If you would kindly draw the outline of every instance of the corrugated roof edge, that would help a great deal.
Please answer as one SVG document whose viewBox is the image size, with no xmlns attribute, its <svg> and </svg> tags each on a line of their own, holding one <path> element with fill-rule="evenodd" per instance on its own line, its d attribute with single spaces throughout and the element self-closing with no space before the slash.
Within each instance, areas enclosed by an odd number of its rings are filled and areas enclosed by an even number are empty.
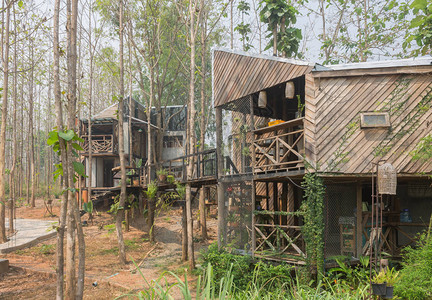
<svg viewBox="0 0 432 300">
<path fill-rule="evenodd" d="M 324 67 L 328 68 L 327 70 L 321 69 L 314 70 L 315 72 L 324 71 L 329 71 L 333 70 L 334 71 L 345 70 L 366 69 L 385 68 L 398 67 L 423 66 L 432 65 L 432 57 L 428 57 L 424 56 L 424 57 L 413 58 L 381 61 L 374 61 L 366 62 L 352 63 L 332 65 L 325 65 Z"/>
<path fill-rule="evenodd" d="M 211 49 L 213 55 L 215 51 L 218 51 L 224 52 L 245 56 L 255 58 L 259 58 L 268 60 L 272 60 L 281 62 L 294 64 L 298 65 L 315 66 L 315 63 L 313 63 L 306 61 L 299 60 L 288 58 L 284 58 L 280 57 L 270 56 L 262 54 L 254 54 L 246 52 L 239 50 L 234 50 L 222 47 L 215 47 Z"/>
</svg>

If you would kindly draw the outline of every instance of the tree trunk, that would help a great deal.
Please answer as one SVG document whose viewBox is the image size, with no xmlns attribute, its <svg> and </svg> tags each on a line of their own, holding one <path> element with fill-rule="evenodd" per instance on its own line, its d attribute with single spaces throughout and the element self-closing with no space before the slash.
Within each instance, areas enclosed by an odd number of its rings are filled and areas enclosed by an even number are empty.
<svg viewBox="0 0 432 300">
<path fill-rule="evenodd" d="M 59 24 L 60 4 L 60 0 L 56 0 L 54 9 L 53 32 L 53 54 L 54 58 L 53 65 L 53 77 L 56 118 L 56 123 L 58 131 L 63 130 L 63 117 L 61 98 L 60 75 L 60 65 L 59 60 L 60 56 L 59 37 Z M 66 219 L 68 199 L 68 193 L 64 192 L 62 196 L 62 200 L 60 210 L 59 225 L 57 229 L 56 268 L 56 281 L 57 285 L 56 292 L 56 299 L 60 300 L 64 299 L 64 235 L 66 223 Z M 59 138 L 59 142 L 61 154 L 61 161 L 66 167 L 67 163 L 66 148 L 63 140 Z M 64 173 L 62 179 L 62 190 L 66 190 L 67 187 L 68 169 L 64 168 Z"/>
<path fill-rule="evenodd" d="M 67 150 L 68 162 L 67 166 L 68 172 L 68 193 L 69 201 L 67 217 L 67 251 L 66 274 L 66 299 L 83 299 L 85 262 L 85 242 L 77 204 L 72 188 L 74 188 L 74 176 L 75 172 L 73 167 L 72 142 L 69 140 Z M 77 26 L 78 0 L 67 0 L 68 27 L 67 61 L 68 73 L 68 129 L 75 131 L 77 91 Z M 78 280 L 76 280 L 75 267 L 75 229 L 77 233 L 79 257 L 78 268 Z"/>
<path fill-rule="evenodd" d="M 155 199 L 153 198 L 149 198 L 151 199 L 147 199 L 148 207 L 148 219 L 149 235 L 149 239 L 151 243 L 154 243 L 155 241 L 154 226 L 155 208 Z"/>
<path fill-rule="evenodd" d="M 30 179 L 29 184 L 31 181 L 31 189 L 30 204 L 33 209 L 35 206 L 35 171 L 34 138 L 34 80 L 34 67 L 31 67 L 29 85 L 29 126 L 30 132 L 29 143 L 30 165 Z M 34 64 L 34 46 L 30 37 L 29 50 L 31 54 L 31 63 Z"/>
<path fill-rule="evenodd" d="M 187 154 L 193 154 L 195 147 L 195 113 L 196 115 L 195 106 L 195 65 L 196 39 L 198 24 L 200 24 L 200 17 L 203 7 L 203 0 L 200 0 L 200 7 L 197 7 L 197 2 L 189 3 L 189 27 L 190 64 L 189 92 L 188 115 L 189 115 L 187 127 Z M 186 204 L 186 209 L 188 232 L 188 248 L 189 266 L 191 270 L 195 268 L 193 237 L 192 199 L 190 183 L 186 183 L 186 194 L 185 198 Z M 194 161 L 194 157 L 192 156 L 187 165 L 187 179 L 190 180 L 193 174 Z M 195 15 L 198 11 L 198 17 L 195 21 Z"/>
<path fill-rule="evenodd" d="M 15 230 L 14 225 L 15 212 L 16 190 L 16 185 L 17 161 L 18 157 L 17 150 L 18 146 L 17 139 L 17 80 L 17 41 L 15 41 L 14 46 L 14 52 L 13 63 L 14 67 L 13 86 L 12 96 L 13 100 L 13 125 L 12 123 L 13 131 L 13 135 L 12 139 L 13 143 L 13 157 L 12 159 L 13 163 L 10 174 L 10 202 L 9 225 L 9 229 L 12 234 Z M 15 14 L 15 8 L 13 12 L 14 20 L 14 35 L 17 36 L 17 24 Z"/>
<path fill-rule="evenodd" d="M 93 200 L 91 200 L 92 188 L 92 179 L 93 181 L 92 168 L 93 153 L 92 144 L 92 124 L 91 119 L 92 115 L 93 87 L 93 73 L 94 67 L 93 63 L 94 55 L 94 51 L 92 43 L 92 17 L 91 19 L 92 11 L 92 4 L 90 4 L 89 11 L 89 28 L 88 32 L 89 36 L 89 47 L 90 63 L 89 86 L 88 110 L 88 146 L 89 144 L 88 151 L 88 178 L 87 193 L 87 197 L 86 201 L 89 202 Z"/>
<path fill-rule="evenodd" d="M 182 207 L 182 251 L 182 261 L 187 261 L 188 259 L 188 239 L 187 220 L 186 207 L 184 204 Z"/>
<path fill-rule="evenodd" d="M 200 150 L 201 152 L 205 150 L 205 143 L 206 123 L 206 118 L 209 118 L 208 114 L 205 112 L 206 106 L 205 91 L 206 69 L 206 50 L 207 45 L 206 40 L 206 30 L 207 32 L 206 23 L 206 16 L 204 15 L 202 24 L 201 33 L 201 96 L 201 108 L 200 131 Z M 199 223 L 201 231 L 202 239 L 206 241 L 208 237 L 207 235 L 205 199 L 205 190 L 204 186 L 200 188 L 199 201 L 200 221 Z"/>
<path fill-rule="evenodd" d="M 5 192 L 5 183 L 6 179 L 5 174 L 5 166 L 6 162 L 5 157 L 6 135 L 7 120 L 8 108 L 8 79 L 9 71 L 8 67 L 9 57 L 9 34 L 10 12 L 10 7 L 11 3 L 6 0 L 6 13 L 5 32 L 2 47 L 4 51 L 3 55 L 3 78 L 2 111 L 0 131 L 0 243 L 3 243 L 7 241 L 5 226 L 5 213 L 6 209 L 5 205 L 6 201 Z"/>
<path fill-rule="evenodd" d="M 119 118 L 119 156 L 121 172 L 121 187 L 119 203 L 119 208 L 117 212 L 116 219 L 116 229 L 117 237 L 119 248 L 119 259 L 122 264 L 126 264 L 126 260 L 125 247 L 123 237 L 122 226 L 122 222 L 124 218 L 124 209 L 127 195 L 126 192 L 126 173 L 125 162 L 124 139 L 124 73 L 123 50 L 123 0 L 120 0 L 119 32 L 120 46 L 119 54 L 120 62 L 120 73 Z"/>
</svg>

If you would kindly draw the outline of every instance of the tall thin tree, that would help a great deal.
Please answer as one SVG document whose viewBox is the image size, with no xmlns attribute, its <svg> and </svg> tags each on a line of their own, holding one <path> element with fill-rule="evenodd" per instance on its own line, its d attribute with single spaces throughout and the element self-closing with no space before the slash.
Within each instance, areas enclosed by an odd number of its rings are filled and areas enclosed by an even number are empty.
<svg viewBox="0 0 432 300">
<path fill-rule="evenodd" d="M 124 19 L 124 5 L 123 0 L 119 0 L 119 38 L 120 42 L 119 45 L 120 77 L 119 106 L 119 124 L 118 128 L 119 146 L 119 156 L 121 172 L 121 187 L 119 203 L 119 208 L 117 212 L 116 221 L 116 230 L 119 248 L 119 256 L 121 263 L 125 264 L 126 262 L 125 246 L 124 244 L 122 228 L 122 222 L 124 218 L 124 209 L 127 195 L 126 192 L 126 176 L 124 142 L 124 72 L 123 49 Z"/>
<path fill-rule="evenodd" d="M 10 9 L 13 4 L 13 0 L 6 1 L 6 21 L 3 23 L 4 27 L 4 36 L 2 33 L 2 39 L 3 43 L 2 48 L 3 52 L 2 60 L 3 58 L 3 77 L 2 110 L 0 133 L 0 243 L 3 243 L 7 241 L 5 226 L 6 197 L 5 192 L 5 185 L 6 181 L 5 172 L 6 158 L 5 160 L 6 138 L 6 130 L 8 111 L 8 94 L 9 72 L 9 35 L 10 13 Z"/>
</svg>

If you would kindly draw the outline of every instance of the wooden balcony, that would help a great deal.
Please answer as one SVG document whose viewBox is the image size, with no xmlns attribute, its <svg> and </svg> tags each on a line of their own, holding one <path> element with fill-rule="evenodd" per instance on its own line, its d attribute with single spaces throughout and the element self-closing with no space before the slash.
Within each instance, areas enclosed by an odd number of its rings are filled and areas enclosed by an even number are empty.
<svg viewBox="0 0 432 300">
<path fill-rule="evenodd" d="M 254 131 L 253 153 L 253 168 L 256 173 L 279 170 L 299 170 L 304 168 L 304 131 L 303 126 L 304 122 L 304 118 L 300 118 L 275 125 L 259 129 Z"/>
<path fill-rule="evenodd" d="M 91 144 L 92 153 L 95 154 L 113 154 L 117 153 L 117 148 L 115 143 L 114 142 L 114 136 L 112 135 L 92 135 Z M 80 137 L 84 139 L 84 141 L 82 146 L 84 150 L 84 154 L 89 152 L 89 136 L 85 135 Z"/>
</svg>

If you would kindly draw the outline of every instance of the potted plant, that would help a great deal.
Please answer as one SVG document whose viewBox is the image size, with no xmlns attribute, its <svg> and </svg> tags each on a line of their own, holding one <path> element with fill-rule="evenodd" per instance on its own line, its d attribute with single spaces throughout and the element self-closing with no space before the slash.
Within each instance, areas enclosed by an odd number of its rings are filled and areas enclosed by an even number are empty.
<svg viewBox="0 0 432 300">
<path fill-rule="evenodd" d="M 167 178 L 168 173 L 167 170 L 161 167 L 156 173 L 158 177 L 160 182 L 165 182 Z"/>
<path fill-rule="evenodd" d="M 399 271 L 397 271 L 393 268 L 386 271 L 386 282 L 387 284 L 386 289 L 386 293 L 384 298 L 388 299 L 392 299 L 393 297 L 393 293 L 394 285 L 399 279 Z"/>
<path fill-rule="evenodd" d="M 230 227 L 233 228 L 237 228 L 239 225 L 238 215 L 237 217 L 235 213 L 229 213 L 228 218 L 227 216 L 227 220 L 228 222 Z"/>
<path fill-rule="evenodd" d="M 387 284 L 386 280 L 387 280 L 386 276 L 386 272 L 385 269 L 383 269 L 377 274 L 376 274 L 372 280 L 372 291 L 374 295 L 383 296 L 387 295 L 386 294 L 386 288 Z"/>
</svg>

